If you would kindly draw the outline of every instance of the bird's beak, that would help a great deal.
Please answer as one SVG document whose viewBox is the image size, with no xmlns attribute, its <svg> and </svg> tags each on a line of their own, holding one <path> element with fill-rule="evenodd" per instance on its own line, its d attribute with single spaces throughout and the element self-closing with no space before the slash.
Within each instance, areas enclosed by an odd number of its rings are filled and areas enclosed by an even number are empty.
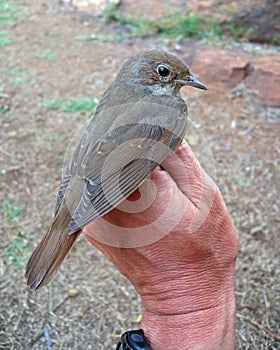
<svg viewBox="0 0 280 350">
<path fill-rule="evenodd" d="M 207 87 L 200 82 L 192 76 L 191 77 L 191 74 L 189 78 L 185 80 L 181 80 L 181 83 L 184 85 L 195 87 L 200 89 L 207 90 Z"/>
</svg>

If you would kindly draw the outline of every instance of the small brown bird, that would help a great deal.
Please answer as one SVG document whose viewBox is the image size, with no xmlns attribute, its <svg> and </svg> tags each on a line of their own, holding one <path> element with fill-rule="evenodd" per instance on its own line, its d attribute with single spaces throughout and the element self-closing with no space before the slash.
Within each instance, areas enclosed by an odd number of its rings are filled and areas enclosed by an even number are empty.
<svg viewBox="0 0 280 350">
<path fill-rule="evenodd" d="M 167 155 L 172 150 L 176 150 L 185 136 L 187 120 L 187 107 L 179 92 L 180 88 L 186 85 L 206 90 L 206 87 L 192 76 L 186 64 L 174 54 L 162 50 L 154 49 L 139 52 L 131 57 L 123 66 L 112 84 L 106 91 L 95 113 L 80 140 L 73 154 L 62 181 L 58 194 L 52 222 L 43 239 L 33 253 L 26 267 L 26 273 L 27 283 L 33 291 L 44 286 L 50 281 L 85 226 L 97 218 L 106 214 L 137 189 L 142 182 Z"/>
</svg>

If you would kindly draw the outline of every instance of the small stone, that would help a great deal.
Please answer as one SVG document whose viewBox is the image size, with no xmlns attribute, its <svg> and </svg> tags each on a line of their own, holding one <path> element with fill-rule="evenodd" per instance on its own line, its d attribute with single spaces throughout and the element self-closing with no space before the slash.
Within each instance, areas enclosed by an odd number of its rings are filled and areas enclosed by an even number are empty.
<svg viewBox="0 0 280 350">
<path fill-rule="evenodd" d="M 77 290 L 75 289 L 70 289 L 68 293 L 68 294 L 70 297 L 74 297 L 78 295 L 79 294 Z"/>
</svg>

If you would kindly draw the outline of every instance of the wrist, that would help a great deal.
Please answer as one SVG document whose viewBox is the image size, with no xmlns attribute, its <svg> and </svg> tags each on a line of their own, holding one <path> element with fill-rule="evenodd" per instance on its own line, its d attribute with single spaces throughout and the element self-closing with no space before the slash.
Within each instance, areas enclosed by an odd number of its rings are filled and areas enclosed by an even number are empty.
<svg viewBox="0 0 280 350">
<path fill-rule="evenodd" d="M 169 281 L 164 284 L 162 281 L 157 285 L 163 286 L 168 284 L 171 288 L 167 288 L 155 294 L 151 293 L 142 295 L 143 304 L 145 308 L 145 312 L 143 316 L 142 327 L 151 345 L 154 350 L 171 350 L 175 349 L 192 350 L 233 350 L 235 346 L 235 305 L 234 282 L 234 266 L 224 274 L 220 271 L 216 271 L 206 279 L 207 272 L 199 273 L 196 281 L 188 282 L 187 278 L 182 278 L 180 284 L 176 278 L 172 282 Z M 207 280 L 212 282 L 206 283 Z"/>
<path fill-rule="evenodd" d="M 229 298 L 226 304 L 221 304 L 205 310 L 201 310 L 190 313 L 174 315 L 161 315 L 145 312 L 142 321 L 142 327 L 149 342 L 153 350 L 176 350 L 180 349 L 185 350 L 233 350 L 235 347 L 235 302 L 234 295 Z"/>
</svg>

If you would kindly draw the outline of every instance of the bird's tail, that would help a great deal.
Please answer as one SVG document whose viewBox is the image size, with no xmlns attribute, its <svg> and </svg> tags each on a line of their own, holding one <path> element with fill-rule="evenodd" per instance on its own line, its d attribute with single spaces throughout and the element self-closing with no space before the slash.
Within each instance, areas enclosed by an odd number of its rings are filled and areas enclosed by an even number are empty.
<svg viewBox="0 0 280 350">
<path fill-rule="evenodd" d="M 48 284 L 53 277 L 80 234 L 81 230 L 78 231 L 69 235 L 67 232 L 67 228 L 63 233 L 54 222 L 51 226 L 38 246 L 33 253 L 26 267 L 26 271 L 25 276 L 27 280 L 27 284 L 31 290 L 36 290 Z"/>
</svg>

